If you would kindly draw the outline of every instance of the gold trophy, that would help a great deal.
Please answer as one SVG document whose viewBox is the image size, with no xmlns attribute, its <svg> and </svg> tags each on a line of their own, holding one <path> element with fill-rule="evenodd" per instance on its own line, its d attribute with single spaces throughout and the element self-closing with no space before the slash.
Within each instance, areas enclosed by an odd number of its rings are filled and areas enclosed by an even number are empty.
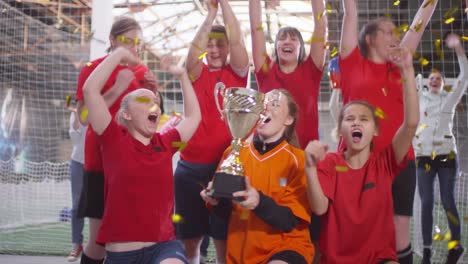
<svg viewBox="0 0 468 264">
<path fill-rule="evenodd" d="M 219 81 L 214 88 L 215 101 L 222 118 L 227 124 L 233 139 L 231 143 L 232 150 L 227 157 L 221 164 L 214 176 L 212 189 L 207 194 L 214 197 L 233 198 L 232 193 L 245 189 L 245 182 L 243 165 L 239 157 L 239 153 L 242 146 L 242 142 L 254 131 L 258 124 L 262 113 L 264 112 L 264 94 L 253 89 L 236 87 L 226 88 L 224 84 Z M 221 92 L 223 99 L 222 109 L 218 100 L 218 95 Z"/>
</svg>

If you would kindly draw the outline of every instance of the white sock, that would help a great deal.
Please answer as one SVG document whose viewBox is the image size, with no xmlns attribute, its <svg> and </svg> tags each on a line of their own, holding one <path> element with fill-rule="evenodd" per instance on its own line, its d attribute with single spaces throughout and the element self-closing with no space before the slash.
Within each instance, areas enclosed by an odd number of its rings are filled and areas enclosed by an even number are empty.
<svg viewBox="0 0 468 264">
<path fill-rule="evenodd" d="M 187 259 L 189 264 L 200 264 L 200 257 L 198 254 L 196 257 L 192 258 L 188 259 L 190 258 Z"/>
</svg>

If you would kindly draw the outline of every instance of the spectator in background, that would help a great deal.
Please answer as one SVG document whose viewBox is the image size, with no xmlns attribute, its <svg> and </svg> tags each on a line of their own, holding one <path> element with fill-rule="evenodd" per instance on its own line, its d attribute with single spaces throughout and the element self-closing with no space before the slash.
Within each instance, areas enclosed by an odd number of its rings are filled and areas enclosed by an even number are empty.
<svg viewBox="0 0 468 264">
<path fill-rule="evenodd" d="M 84 145 L 87 126 L 82 125 L 79 121 L 79 117 L 75 108 L 67 106 L 67 110 L 71 112 L 69 125 L 69 134 L 73 144 L 70 162 L 70 167 L 71 193 L 72 199 L 71 222 L 72 249 L 67 258 L 69 262 L 74 262 L 80 257 L 83 249 L 82 242 L 83 244 L 83 236 L 84 218 L 77 215 L 77 213 L 80 196 L 83 185 L 83 175 L 84 153 Z"/>
<path fill-rule="evenodd" d="M 454 115 L 456 106 L 465 92 L 468 85 L 468 62 L 467 57 L 458 35 L 452 33 L 446 37 L 446 46 L 454 49 L 457 55 L 460 71 L 452 89 L 444 90 L 444 77 L 440 71 L 433 71 L 428 78 L 428 91 L 419 90 L 420 110 L 420 125 L 413 142 L 416 154 L 417 168 L 418 189 L 421 200 L 421 219 L 423 243 L 423 257 L 422 264 L 431 264 L 432 251 L 433 209 L 434 203 L 434 178 L 438 176 L 441 200 L 446 213 L 451 235 L 451 246 L 446 260 L 446 264 L 455 264 L 461 256 L 464 250 L 460 243 L 461 235 L 461 223 L 454 196 L 455 181 L 458 174 L 458 158 L 455 138 L 452 132 Z"/>
</svg>

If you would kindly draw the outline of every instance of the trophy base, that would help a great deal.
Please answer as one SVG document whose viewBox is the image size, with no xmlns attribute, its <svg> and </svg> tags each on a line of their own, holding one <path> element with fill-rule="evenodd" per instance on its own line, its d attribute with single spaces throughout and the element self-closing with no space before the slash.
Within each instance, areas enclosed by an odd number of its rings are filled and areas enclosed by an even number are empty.
<svg viewBox="0 0 468 264">
<path fill-rule="evenodd" d="M 245 177 L 241 176 L 234 175 L 222 172 L 216 172 L 213 181 L 213 185 L 211 190 L 208 194 L 209 196 L 219 198 L 226 198 L 240 201 L 244 199 L 241 197 L 233 197 L 233 192 L 241 191 L 246 189 L 245 182 Z"/>
</svg>

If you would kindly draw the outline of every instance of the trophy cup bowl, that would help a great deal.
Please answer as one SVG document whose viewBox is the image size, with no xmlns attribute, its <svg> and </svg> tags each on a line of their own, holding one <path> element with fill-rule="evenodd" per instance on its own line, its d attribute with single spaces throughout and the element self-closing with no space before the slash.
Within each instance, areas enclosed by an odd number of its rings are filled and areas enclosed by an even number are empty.
<svg viewBox="0 0 468 264">
<path fill-rule="evenodd" d="M 215 101 L 222 118 L 226 123 L 233 138 L 231 145 L 232 150 L 229 154 L 223 161 L 214 176 L 212 189 L 207 194 L 213 197 L 220 197 L 233 199 L 232 193 L 245 189 L 244 169 L 239 157 L 239 153 L 242 146 L 242 142 L 252 134 L 259 122 L 260 116 L 264 111 L 264 94 L 253 89 L 236 87 L 228 88 L 222 83 L 217 83 L 214 90 L 215 97 Z M 218 93 L 223 97 L 222 108 L 221 107 L 218 98 Z"/>
</svg>

